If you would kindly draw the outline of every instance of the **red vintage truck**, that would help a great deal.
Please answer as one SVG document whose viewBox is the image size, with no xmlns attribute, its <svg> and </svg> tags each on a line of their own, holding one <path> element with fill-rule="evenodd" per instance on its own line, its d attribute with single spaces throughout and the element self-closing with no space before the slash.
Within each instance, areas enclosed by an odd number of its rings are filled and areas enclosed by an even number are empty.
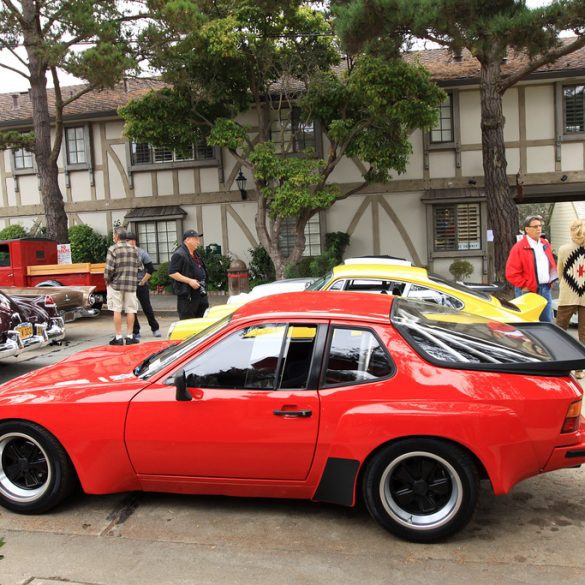
<svg viewBox="0 0 585 585">
<path fill-rule="evenodd" d="M 92 304 L 92 309 L 100 309 L 106 297 L 106 286 L 103 275 L 105 264 L 101 263 L 94 264 L 90 263 L 57 264 L 57 241 L 43 238 L 23 238 L 11 240 L 0 240 L 0 287 L 5 288 L 10 291 L 7 287 L 74 287 L 93 287 Z"/>
</svg>

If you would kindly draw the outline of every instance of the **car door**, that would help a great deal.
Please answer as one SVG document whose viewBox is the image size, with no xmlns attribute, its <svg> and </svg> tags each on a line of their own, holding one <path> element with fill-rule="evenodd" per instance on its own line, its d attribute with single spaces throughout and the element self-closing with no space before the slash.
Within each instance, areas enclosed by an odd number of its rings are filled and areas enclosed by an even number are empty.
<svg viewBox="0 0 585 585">
<path fill-rule="evenodd" d="M 158 381 L 137 395 L 129 405 L 126 429 L 126 444 L 133 465 L 138 474 L 177 476 L 254 479 L 302 480 L 308 475 L 314 455 L 319 424 L 319 397 L 316 389 L 318 373 L 318 339 L 326 337 L 326 324 L 286 323 L 265 323 L 242 328 L 225 336 L 210 347 L 183 363 L 177 371 L 185 373 L 188 391 L 193 399 L 188 401 L 177 401 L 171 377 Z"/>
</svg>

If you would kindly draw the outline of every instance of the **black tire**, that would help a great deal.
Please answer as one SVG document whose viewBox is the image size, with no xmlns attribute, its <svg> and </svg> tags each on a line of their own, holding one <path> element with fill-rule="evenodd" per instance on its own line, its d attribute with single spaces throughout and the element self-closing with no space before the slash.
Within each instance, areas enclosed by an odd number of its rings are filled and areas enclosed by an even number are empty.
<svg viewBox="0 0 585 585">
<path fill-rule="evenodd" d="M 449 537 L 464 528 L 472 517 L 477 503 L 479 491 L 479 478 L 476 466 L 471 457 L 461 448 L 448 442 L 430 438 L 414 438 L 403 440 L 387 446 L 374 456 L 366 467 L 363 482 L 364 500 L 371 515 L 382 527 L 400 538 L 414 542 L 429 543 Z"/>
<path fill-rule="evenodd" d="M 69 495 L 76 484 L 76 475 L 69 457 L 57 439 L 46 430 L 36 424 L 24 421 L 7 421 L 0 423 L 0 504 L 9 510 L 24 514 L 38 514 L 46 512 L 58 505 Z"/>
</svg>

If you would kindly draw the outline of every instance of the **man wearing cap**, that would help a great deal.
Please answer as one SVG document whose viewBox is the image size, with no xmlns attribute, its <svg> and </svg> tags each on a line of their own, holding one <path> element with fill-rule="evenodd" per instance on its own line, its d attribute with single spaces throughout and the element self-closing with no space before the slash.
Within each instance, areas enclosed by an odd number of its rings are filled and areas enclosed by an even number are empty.
<svg viewBox="0 0 585 585">
<path fill-rule="evenodd" d="M 173 290 L 177 297 L 177 309 L 180 320 L 185 319 L 202 317 L 208 306 L 206 286 L 207 278 L 207 272 L 204 262 L 197 252 L 203 234 L 190 228 L 183 235 L 183 243 L 174 251 L 169 264 L 169 275 L 173 280 Z"/>
<path fill-rule="evenodd" d="M 148 280 L 149 281 L 154 271 L 154 267 L 151 259 L 148 253 L 143 249 L 137 246 L 137 236 L 133 233 L 128 231 L 127 236 L 128 243 L 135 248 L 142 263 L 143 268 L 138 271 L 137 278 L 138 281 L 136 290 L 137 298 L 146 317 L 154 337 L 161 337 L 160 328 L 155 316 L 150 300 Z M 133 335 L 135 339 L 140 339 L 140 325 L 138 315 L 136 315 L 133 328 Z"/>
</svg>

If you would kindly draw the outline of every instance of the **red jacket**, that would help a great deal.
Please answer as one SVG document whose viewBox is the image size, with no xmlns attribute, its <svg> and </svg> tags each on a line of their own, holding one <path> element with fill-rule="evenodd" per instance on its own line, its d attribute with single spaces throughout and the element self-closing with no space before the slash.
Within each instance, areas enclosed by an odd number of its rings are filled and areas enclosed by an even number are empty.
<svg viewBox="0 0 585 585">
<path fill-rule="evenodd" d="M 506 279 L 514 286 L 521 289 L 526 288 L 533 292 L 537 292 L 538 283 L 535 254 L 525 235 L 511 249 L 506 265 Z M 552 249 L 550 244 L 545 238 L 541 238 L 544 248 L 545 253 L 549 261 L 550 266 L 549 273 L 549 282 L 555 281 L 558 277 L 556 263 L 552 253 Z"/>
</svg>

